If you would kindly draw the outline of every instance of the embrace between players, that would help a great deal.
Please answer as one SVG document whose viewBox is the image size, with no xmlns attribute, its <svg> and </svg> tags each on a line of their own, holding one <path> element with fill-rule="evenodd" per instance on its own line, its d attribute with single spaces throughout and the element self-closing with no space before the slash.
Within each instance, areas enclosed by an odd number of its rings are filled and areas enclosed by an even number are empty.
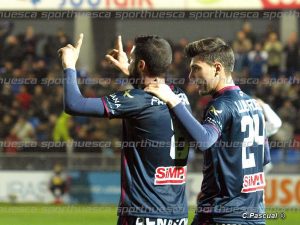
<svg viewBox="0 0 300 225">
<path fill-rule="evenodd" d="M 75 67 L 83 40 L 83 33 L 75 46 L 68 45 L 58 51 L 64 71 L 64 110 L 71 115 L 92 116 L 103 118 L 123 118 L 123 140 L 138 144 L 121 149 L 121 194 L 118 211 L 118 225 L 184 225 L 188 224 L 188 210 L 185 190 L 189 144 L 196 141 L 198 150 L 203 152 L 204 160 L 202 185 L 197 201 L 197 208 L 192 225 L 240 224 L 265 224 L 265 220 L 260 216 L 246 216 L 250 215 L 260 215 L 265 212 L 264 199 L 264 191 L 265 181 L 263 168 L 270 160 L 269 149 L 265 132 L 265 119 L 260 105 L 236 86 L 231 75 L 234 65 L 234 52 L 221 38 L 207 38 L 188 44 L 185 50 L 187 56 L 191 59 L 189 79 L 196 80 L 200 95 L 212 95 L 213 99 L 209 103 L 202 118 L 194 118 L 191 112 L 188 98 L 179 87 L 165 84 L 165 75 L 172 61 L 172 49 L 167 41 L 157 36 L 140 36 L 136 38 L 128 60 L 123 50 L 121 36 L 118 37 L 116 48 L 106 55 L 107 59 L 126 76 L 143 81 L 134 85 L 133 89 L 118 92 L 98 98 L 86 98 L 82 96 L 78 87 Z M 150 144 L 158 142 L 171 144 L 159 146 Z M 179 141 L 185 145 L 176 145 Z M 140 145 L 145 141 L 148 145 Z"/>
</svg>

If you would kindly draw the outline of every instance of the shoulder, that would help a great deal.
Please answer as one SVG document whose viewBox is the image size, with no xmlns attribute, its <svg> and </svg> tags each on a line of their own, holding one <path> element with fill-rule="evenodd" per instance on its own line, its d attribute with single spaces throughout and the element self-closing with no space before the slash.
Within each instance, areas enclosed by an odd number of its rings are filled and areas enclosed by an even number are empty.
<svg viewBox="0 0 300 225">
<path fill-rule="evenodd" d="M 234 109 L 236 108 L 235 103 L 236 102 L 238 101 L 240 97 L 238 94 L 230 93 L 226 93 L 210 101 L 207 106 L 205 111 L 205 115 L 218 116 L 225 116 L 227 117 L 233 114 L 234 114 Z"/>
<path fill-rule="evenodd" d="M 223 115 L 228 112 L 228 109 L 225 103 L 225 102 L 220 99 L 215 99 L 217 100 L 212 100 L 207 106 L 205 114 L 207 115 L 205 116 L 219 116 Z"/>
<path fill-rule="evenodd" d="M 214 108 L 220 109 L 224 110 L 222 109 L 227 109 L 228 103 L 231 100 L 229 99 L 224 96 L 221 96 L 217 98 L 210 101 L 207 106 L 207 109 Z"/>
<path fill-rule="evenodd" d="M 102 98 L 102 100 L 109 116 L 112 118 L 123 118 L 135 116 L 142 110 L 150 106 L 151 100 L 153 96 L 140 89 L 127 89 L 129 90 L 119 91 L 111 94 Z"/>
<path fill-rule="evenodd" d="M 109 98 L 116 99 L 120 101 L 121 100 L 131 101 L 133 102 L 135 101 L 144 99 L 152 97 L 151 96 L 151 95 L 147 93 L 143 90 L 139 89 L 129 89 L 122 91 L 118 91 L 107 96 Z"/>
</svg>

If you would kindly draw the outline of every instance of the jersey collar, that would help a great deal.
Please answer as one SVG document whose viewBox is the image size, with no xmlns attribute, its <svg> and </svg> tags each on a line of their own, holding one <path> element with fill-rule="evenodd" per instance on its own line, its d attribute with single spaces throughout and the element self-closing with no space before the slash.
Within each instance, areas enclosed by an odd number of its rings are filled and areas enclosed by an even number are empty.
<svg viewBox="0 0 300 225">
<path fill-rule="evenodd" d="M 228 86 L 226 87 L 225 87 L 221 89 L 215 93 L 213 94 L 213 98 L 216 98 L 223 94 L 225 93 L 223 92 L 235 90 L 240 90 L 240 87 L 238 86 Z"/>
</svg>

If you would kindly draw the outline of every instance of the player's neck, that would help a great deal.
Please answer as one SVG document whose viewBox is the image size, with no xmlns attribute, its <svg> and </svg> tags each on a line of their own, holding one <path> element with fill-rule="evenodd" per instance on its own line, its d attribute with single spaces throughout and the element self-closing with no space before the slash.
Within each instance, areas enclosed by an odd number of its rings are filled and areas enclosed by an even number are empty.
<svg viewBox="0 0 300 225">
<path fill-rule="evenodd" d="M 153 83 L 151 84 L 156 83 L 165 84 L 165 78 L 159 77 L 145 77 L 144 80 L 145 87 L 146 87 L 150 84 Z"/>
<path fill-rule="evenodd" d="M 231 75 L 229 76 L 227 76 L 223 79 L 221 79 L 217 86 L 215 90 L 217 92 L 222 89 L 226 87 L 233 86 L 235 86 L 235 84 L 233 80 Z"/>
</svg>

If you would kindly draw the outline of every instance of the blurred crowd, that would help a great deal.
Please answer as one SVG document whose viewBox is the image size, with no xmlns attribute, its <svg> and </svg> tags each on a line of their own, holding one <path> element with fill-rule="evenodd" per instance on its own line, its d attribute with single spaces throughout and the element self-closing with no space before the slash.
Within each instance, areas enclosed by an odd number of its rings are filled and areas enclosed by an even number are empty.
<svg viewBox="0 0 300 225">
<path fill-rule="evenodd" d="M 56 52 L 59 48 L 73 42 L 71 38 L 67 36 L 63 30 L 58 30 L 56 34 L 50 35 L 37 34 L 32 26 L 27 28 L 25 33 L 13 35 L 14 25 L 8 22 L 2 22 L 0 28 L 0 141 L 11 142 L 18 141 L 27 142 L 34 141 L 40 143 L 47 141 L 67 142 L 76 141 L 110 141 L 114 142 L 121 141 L 121 122 L 117 120 L 110 120 L 82 117 L 72 117 L 64 113 L 62 104 L 63 92 L 61 83 L 62 71 Z M 281 141 L 300 140 L 300 121 L 297 117 L 300 113 L 300 46 L 296 33 L 291 33 L 287 42 L 282 42 L 276 31 L 270 29 L 263 35 L 259 35 L 254 32 L 250 23 L 246 22 L 237 33 L 235 40 L 225 40 L 233 46 L 236 59 L 234 75 L 237 84 L 247 93 L 266 102 L 276 111 L 283 121 L 283 125 L 277 134 L 271 139 Z M 186 81 L 180 84 L 186 92 L 190 100 L 194 114 L 200 121 L 204 109 L 211 97 L 199 97 L 195 86 L 188 82 L 189 63 L 184 54 L 184 46 L 188 43 L 188 39 L 183 38 L 177 43 L 172 43 L 173 51 L 173 63 L 167 77 L 180 78 Z M 123 87 L 115 82 L 110 83 L 84 84 L 79 86 L 84 96 L 89 97 L 97 97 L 109 94 Z M 107 77 L 114 78 L 123 77 L 111 65 L 104 60 L 99 60 L 95 74 L 90 74 L 79 68 L 78 77 L 82 82 L 92 78 Z M 93 151 L 98 152 L 102 150 L 103 154 L 114 154 L 118 149 L 111 147 L 85 149 L 87 148 L 75 147 L 74 151 Z M 25 149 L 10 145 L 0 147 L 0 151 L 12 153 L 20 151 L 35 151 L 29 148 Z M 128 41 L 124 48 L 128 53 L 133 45 L 133 41 Z M 63 152 L 65 148 L 56 148 Z"/>
</svg>

